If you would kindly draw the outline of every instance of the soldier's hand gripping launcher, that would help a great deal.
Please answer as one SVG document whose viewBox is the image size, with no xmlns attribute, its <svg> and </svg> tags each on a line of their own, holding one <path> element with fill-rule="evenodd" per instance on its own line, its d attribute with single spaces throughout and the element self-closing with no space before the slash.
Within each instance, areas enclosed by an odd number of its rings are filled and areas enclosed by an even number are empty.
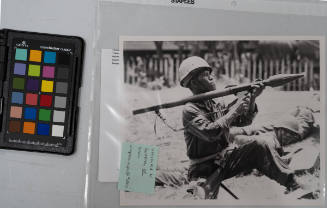
<svg viewBox="0 0 327 208">
<path fill-rule="evenodd" d="M 200 94 L 192 96 L 176 101 L 148 107 L 134 110 L 132 113 L 135 115 L 152 111 L 158 111 L 159 109 L 170 108 L 178 106 L 183 105 L 189 102 L 194 102 L 202 100 L 206 100 L 225 96 L 238 93 L 238 92 L 247 91 L 251 90 L 253 87 L 253 85 L 261 83 L 265 86 L 266 86 L 274 87 L 281 86 L 290 82 L 298 79 L 304 77 L 304 74 L 277 74 L 279 75 L 274 75 L 265 80 L 254 82 L 249 84 L 245 84 L 232 87 L 219 91 L 218 90 Z"/>
</svg>

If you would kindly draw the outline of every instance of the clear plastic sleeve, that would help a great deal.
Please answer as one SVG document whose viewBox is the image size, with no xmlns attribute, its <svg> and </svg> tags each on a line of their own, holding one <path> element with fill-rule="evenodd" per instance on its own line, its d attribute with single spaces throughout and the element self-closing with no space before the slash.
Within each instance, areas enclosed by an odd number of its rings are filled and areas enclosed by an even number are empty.
<svg viewBox="0 0 327 208">
<path fill-rule="evenodd" d="M 325 128 L 325 66 L 326 32 L 325 21 L 327 12 L 325 2 L 239 1 L 157 1 L 143 1 L 138 3 L 131 1 L 99 1 L 98 7 L 95 50 L 97 66 L 95 77 L 95 119 L 93 126 L 92 138 L 100 138 L 93 141 L 89 185 L 89 206 L 108 206 L 113 203 L 118 207 L 117 194 L 121 144 L 125 141 L 159 147 L 159 154 L 155 190 L 155 194 L 120 192 L 120 205 L 192 205 L 200 207 L 204 205 L 261 206 L 310 206 L 323 207 L 325 203 Z M 211 90 L 200 88 L 202 71 L 190 72 L 194 69 L 208 68 L 218 93 L 208 98 L 202 94 Z M 218 183 L 210 181 L 210 177 L 218 167 L 222 169 Z M 240 100 L 251 95 L 247 108 L 239 111 Z M 300 74 L 301 78 L 285 83 L 280 80 L 291 79 L 290 74 Z M 181 86 L 180 80 L 189 75 L 192 82 Z M 267 85 L 256 99 L 254 89 Z M 188 65 L 186 59 L 193 56 L 200 57 L 204 63 L 192 59 Z M 208 185 L 220 183 L 219 189 L 206 189 Z M 218 144 L 222 147 L 218 149 L 217 140 L 226 140 L 227 144 Z M 193 100 L 190 96 L 199 94 L 203 97 Z M 158 105 L 154 109 L 136 110 Z M 211 174 L 198 175 L 201 170 Z M 248 87 L 238 91 L 238 86 Z M 216 151 L 211 149 L 216 145 Z"/>
</svg>

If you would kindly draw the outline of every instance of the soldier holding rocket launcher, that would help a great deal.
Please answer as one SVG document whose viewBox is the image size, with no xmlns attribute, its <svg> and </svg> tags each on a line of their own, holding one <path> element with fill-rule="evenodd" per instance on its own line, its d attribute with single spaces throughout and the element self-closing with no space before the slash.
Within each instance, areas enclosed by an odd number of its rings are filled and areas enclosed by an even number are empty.
<svg viewBox="0 0 327 208">
<path fill-rule="evenodd" d="M 189 180 L 196 180 L 199 178 L 208 178 L 217 171 L 219 171 L 219 178 L 221 181 L 232 177 L 240 173 L 253 169 L 257 169 L 262 173 L 286 187 L 289 192 L 300 187 L 293 172 L 281 158 L 274 147 L 264 140 L 256 140 L 237 147 L 231 148 L 230 128 L 234 126 L 245 126 L 251 123 L 257 112 L 255 100 L 262 92 L 264 88 L 264 83 L 259 83 L 252 86 L 250 93 L 244 95 L 228 105 L 220 102 L 216 102 L 212 99 L 195 101 L 186 103 L 183 112 L 184 135 L 187 148 L 187 154 L 191 162 L 188 174 Z M 212 70 L 206 61 L 199 57 L 194 56 L 186 59 L 182 62 L 179 69 L 181 86 L 188 88 L 195 95 L 216 90 L 216 85 L 211 73 Z M 204 187 L 206 193 L 210 193 L 214 187 L 211 183 Z"/>
</svg>

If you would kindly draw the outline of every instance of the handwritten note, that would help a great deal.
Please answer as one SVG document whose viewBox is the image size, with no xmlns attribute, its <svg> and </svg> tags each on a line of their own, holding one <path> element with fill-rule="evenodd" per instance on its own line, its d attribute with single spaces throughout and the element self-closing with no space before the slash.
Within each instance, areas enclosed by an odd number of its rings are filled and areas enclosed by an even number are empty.
<svg viewBox="0 0 327 208">
<path fill-rule="evenodd" d="M 139 192 L 146 193 L 150 194 L 154 192 L 155 180 L 157 163 L 158 153 L 158 147 L 140 144 L 131 143 L 125 142 L 122 146 L 121 157 L 120 170 L 118 188 L 120 190 L 128 191 L 133 192 Z"/>
</svg>

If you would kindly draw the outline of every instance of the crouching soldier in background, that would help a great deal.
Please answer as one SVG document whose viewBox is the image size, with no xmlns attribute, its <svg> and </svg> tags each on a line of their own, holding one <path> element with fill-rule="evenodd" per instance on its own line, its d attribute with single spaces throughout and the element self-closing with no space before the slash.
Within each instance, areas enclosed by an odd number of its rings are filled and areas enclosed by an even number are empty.
<svg viewBox="0 0 327 208">
<path fill-rule="evenodd" d="M 270 143 L 263 140 L 254 140 L 245 144 L 235 147 L 231 147 L 231 142 L 230 129 L 234 126 L 245 126 L 251 123 L 257 112 L 257 107 L 254 100 L 262 93 L 264 86 L 260 85 L 254 85 L 252 91 L 239 98 L 227 106 L 222 102 L 217 102 L 213 100 L 203 100 L 196 102 L 190 102 L 186 104 L 183 110 L 183 115 L 184 134 L 187 150 L 187 155 L 190 159 L 190 166 L 188 172 L 188 177 L 190 181 L 202 178 L 208 179 L 215 173 L 219 172 L 219 179 L 215 182 L 219 185 L 221 181 L 232 177 L 245 171 L 256 169 L 270 178 L 276 181 L 287 188 L 287 190 L 294 190 L 300 187 L 293 172 L 283 160 L 279 156 L 275 149 Z M 216 90 L 216 84 L 214 79 L 211 74 L 212 69 L 204 59 L 194 56 L 186 59 L 182 62 L 179 69 L 181 86 L 190 89 L 194 95 L 211 91 Z M 208 198 L 207 194 L 214 190 L 207 190 L 215 187 L 211 184 L 208 186 L 203 186 L 206 194 L 205 198 Z M 214 182 L 211 178 L 210 183 Z"/>
<path fill-rule="evenodd" d="M 302 106 L 298 106 L 294 109 L 286 113 L 280 118 L 276 120 L 262 124 L 251 125 L 243 127 L 232 127 L 230 130 L 230 134 L 236 144 L 240 145 L 245 144 L 254 140 L 266 140 L 266 142 L 271 143 L 282 156 L 283 154 L 283 147 L 292 144 L 296 143 L 301 141 L 311 134 L 315 128 L 314 125 L 315 121 L 314 120 L 313 110 L 307 107 Z"/>
</svg>

